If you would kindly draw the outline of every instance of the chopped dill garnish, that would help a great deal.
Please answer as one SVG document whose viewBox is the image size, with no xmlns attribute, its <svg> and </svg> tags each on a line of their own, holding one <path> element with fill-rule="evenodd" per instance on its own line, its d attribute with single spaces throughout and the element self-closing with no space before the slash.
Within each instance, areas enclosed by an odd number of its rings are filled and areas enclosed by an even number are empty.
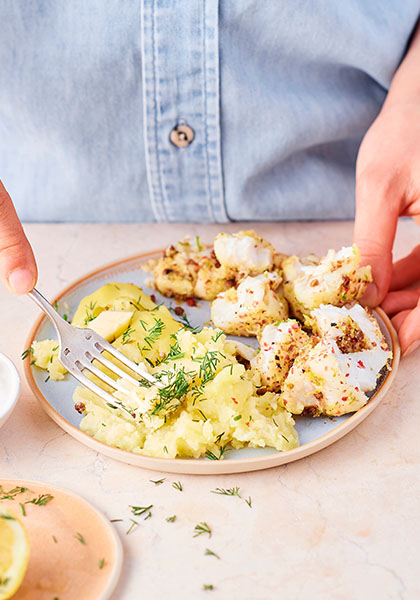
<svg viewBox="0 0 420 600">
<path fill-rule="evenodd" d="M 8 514 L 0 514 L 0 518 L 5 519 L 3 520 L 8 520 L 15 521 L 16 519 L 12 516 Z"/>
<path fill-rule="evenodd" d="M 223 331 L 218 331 L 214 337 L 211 337 L 211 340 L 216 343 L 221 336 L 223 335 Z"/>
<path fill-rule="evenodd" d="M 278 427 L 278 425 L 274 418 L 272 419 L 275 426 Z"/>
<path fill-rule="evenodd" d="M 163 451 L 166 453 L 168 453 L 168 450 L 166 444 L 163 448 Z"/>
<path fill-rule="evenodd" d="M 211 460 L 220 460 L 223 456 L 226 450 L 226 445 L 220 447 L 220 452 L 219 456 L 216 456 L 212 451 L 208 450 L 206 451 L 205 456 Z"/>
<path fill-rule="evenodd" d="M 25 502 L 25 504 L 30 503 L 40 506 L 44 506 L 54 498 L 55 497 L 49 494 L 41 494 L 36 498 L 34 498 Z"/>
<path fill-rule="evenodd" d="M 138 506 L 134 506 L 130 505 L 131 510 L 133 515 L 136 516 L 140 516 L 146 514 L 145 519 L 150 518 L 152 513 L 151 514 L 151 509 L 153 506 L 153 504 L 150 505 L 145 507 Z"/>
<path fill-rule="evenodd" d="M 242 419 L 242 415 L 238 414 L 240 415 L 236 415 L 233 419 L 234 421 L 238 421 L 238 420 Z"/>
<path fill-rule="evenodd" d="M 49 381 L 50 379 L 50 375 L 48 375 L 44 381 L 45 383 Z"/>
<path fill-rule="evenodd" d="M 207 533 L 211 538 L 211 529 L 207 523 L 205 522 L 200 522 L 200 523 L 196 525 L 194 529 L 194 533 L 193 537 L 197 537 L 198 536 Z"/>
<path fill-rule="evenodd" d="M 167 517 L 166 520 L 167 522 L 171 522 L 171 523 L 175 522 L 176 519 L 176 515 L 172 515 L 174 516 Z"/>
<path fill-rule="evenodd" d="M 205 414 L 204 414 L 202 410 L 198 409 L 197 409 L 199 413 L 200 413 L 204 420 L 205 421 L 209 420 L 208 419 Z"/>
<path fill-rule="evenodd" d="M 127 535 L 130 534 L 133 529 L 139 525 L 139 523 L 133 519 L 130 518 L 131 523 L 132 522 L 130 526 L 127 530 L 126 533 Z"/>
<path fill-rule="evenodd" d="M 133 341 L 131 338 L 131 334 L 135 332 L 135 329 L 131 328 L 128 328 L 122 335 L 122 344 L 124 345 L 132 342 Z"/>
<path fill-rule="evenodd" d="M 27 491 L 31 491 L 28 488 L 19 486 L 15 487 L 8 491 L 4 490 L 0 484 L 0 500 L 14 500 L 16 496 Z"/>
<path fill-rule="evenodd" d="M 207 548 L 206 549 L 204 554 L 207 556 L 213 556 L 220 560 L 220 556 L 216 554 L 216 553 L 211 550 Z"/>
<path fill-rule="evenodd" d="M 161 337 L 162 333 L 166 326 L 162 319 L 158 318 L 154 318 L 155 324 L 147 331 L 148 335 L 144 337 L 144 341 L 147 345 L 142 348 L 142 351 L 149 351 L 153 348 L 153 344 Z"/>
<path fill-rule="evenodd" d="M 224 358 L 226 357 L 217 350 L 213 351 L 208 351 L 201 357 L 197 357 L 193 359 L 193 361 L 202 363 L 200 365 L 199 376 L 202 381 L 202 385 L 203 385 L 215 378 L 217 366 L 220 361 L 219 355 Z"/>
<path fill-rule="evenodd" d="M 286 442 L 289 443 L 289 439 L 285 436 L 282 434 L 281 435 Z"/>
<path fill-rule="evenodd" d="M 214 586 L 211 584 L 203 584 L 203 590 L 206 591 L 210 591 L 214 590 Z"/>
<path fill-rule="evenodd" d="M 34 353 L 34 349 L 31 347 L 30 347 L 24 351 L 21 355 L 21 359 L 24 360 L 29 354 L 33 354 Z"/>
<path fill-rule="evenodd" d="M 212 490 L 212 493 L 223 495 L 232 496 L 237 496 L 238 498 L 242 498 L 241 497 L 239 493 L 240 488 L 238 487 L 233 487 L 235 488 L 230 488 L 226 489 L 222 488 L 217 488 L 214 490 Z"/>
<path fill-rule="evenodd" d="M 59 349 L 59 345 L 55 346 L 53 349 L 52 347 L 52 352 L 54 352 L 58 350 Z"/>
<path fill-rule="evenodd" d="M 109 521 L 113 523 L 116 522 L 121 522 L 124 520 L 122 519 L 112 519 Z"/>
<path fill-rule="evenodd" d="M 23 516 L 26 516 L 26 511 L 24 505 L 21 503 L 19 503 L 20 508 Z"/>
<path fill-rule="evenodd" d="M 86 545 L 86 542 L 82 534 L 78 532 L 77 532 L 75 536 L 74 536 L 81 544 Z"/>
<path fill-rule="evenodd" d="M 55 535 L 52 535 L 52 540 L 53 538 L 54 543 L 58 543 L 58 541 Z"/>
<path fill-rule="evenodd" d="M 179 482 L 174 482 L 172 483 L 172 487 L 178 490 L 179 491 L 183 491 L 183 488 L 181 482 L 177 481 Z"/>
<path fill-rule="evenodd" d="M 104 565 L 105 561 L 105 559 L 103 558 L 99 560 L 98 565 L 99 565 L 99 569 L 102 569 Z"/>
<path fill-rule="evenodd" d="M 226 432 L 223 432 L 217 436 L 215 440 L 216 445 L 217 444 L 221 442 L 221 439 L 225 433 Z"/>
<path fill-rule="evenodd" d="M 248 499 L 245 499 L 245 501 L 250 508 L 252 508 L 252 499 L 249 495 Z"/>
<path fill-rule="evenodd" d="M 180 316 L 175 313 L 175 308 L 169 307 L 169 310 L 177 316 L 178 318 L 174 319 L 179 323 L 184 326 L 183 327 L 192 331 L 192 333 L 199 333 L 202 329 L 201 325 L 196 327 L 192 326 L 188 318 L 185 313 L 181 316 Z"/>
<path fill-rule="evenodd" d="M 181 399 L 190 389 L 191 373 L 187 372 L 184 367 L 182 367 L 175 372 L 168 371 L 164 373 L 160 373 L 160 376 L 164 374 L 168 376 L 168 384 L 163 388 L 159 389 L 158 393 L 159 399 L 152 412 L 153 415 L 158 414 L 163 409 L 167 407 L 172 401 Z"/>
<path fill-rule="evenodd" d="M 90 304 L 88 308 L 86 310 L 84 322 L 85 324 L 86 325 L 95 318 L 94 311 L 94 310 L 96 306 L 96 302 L 92 303 L 91 301 Z"/>
<path fill-rule="evenodd" d="M 163 479 L 155 480 L 148 480 L 151 482 L 156 485 L 160 485 L 167 479 L 165 478 L 161 478 Z"/>
</svg>

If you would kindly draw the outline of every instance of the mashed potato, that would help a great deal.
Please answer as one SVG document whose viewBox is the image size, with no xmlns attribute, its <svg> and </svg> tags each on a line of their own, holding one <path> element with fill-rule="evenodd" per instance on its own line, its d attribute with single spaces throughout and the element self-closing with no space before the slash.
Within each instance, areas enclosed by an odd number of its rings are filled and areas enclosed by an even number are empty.
<svg viewBox="0 0 420 600">
<path fill-rule="evenodd" d="M 125 381 L 126 391 L 115 391 L 114 396 L 123 404 L 117 409 L 112 408 L 97 396 L 83 387 L 76 388 L 73 399 L 77 410 L 83 414 L 80 428 L 96 439 L 125 450 L 158 457 L 197 457 L 204 456 L 222 458 L 228 447 L 240 448 L 246 445 L 256 447 L 270 446 L 280 451 L 288 450 L 299 445 L 292 415 L 280 405 L 278 393 L 267 392 L 260 395 L 261 383 L 259 375 L 237 361 L 237 343 L 228 341 L 222 332 L 212 328 L 205 328 L 198 333 L 181 326 L 163 305 L 158 307 L 140 289 L 133 286 L 128 290 L 140 303 L 129 300 L 123 306 L 114 290 L 126 292 L 125 284 L 108 284 L 82 301 L 75 317 L 79 326 L 90 326 L 99 314 L 109 310 L 111 318 L 115 307 L 132 313 L 128 327 L 112 344 L 135 362 L 140 362 L 165 385 L 162 389 L 146 383 L 136 386 Z M 57 362 L 56 355 L 51 353 L 57 343 L 50 340 L 37 343 L 34 356 L 37 366 L 49 368 L 49 355 Z M 150 309 L 143 310 L 146 303 Z"/>
</svg>

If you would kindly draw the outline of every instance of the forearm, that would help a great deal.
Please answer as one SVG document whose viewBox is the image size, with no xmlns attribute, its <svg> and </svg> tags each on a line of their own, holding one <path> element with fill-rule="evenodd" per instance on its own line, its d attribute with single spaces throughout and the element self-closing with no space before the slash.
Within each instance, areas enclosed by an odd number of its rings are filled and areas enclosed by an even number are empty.
<svg viewBox="0 0 420 600">
<path fill-rule="evenodd" d="M 409 47 L 405 56 L 394 76 L 384 107 L 386 109 L 395 104 L 420 103 L 420 21 L 419 21 L 412 37 Z"/>
</svg>

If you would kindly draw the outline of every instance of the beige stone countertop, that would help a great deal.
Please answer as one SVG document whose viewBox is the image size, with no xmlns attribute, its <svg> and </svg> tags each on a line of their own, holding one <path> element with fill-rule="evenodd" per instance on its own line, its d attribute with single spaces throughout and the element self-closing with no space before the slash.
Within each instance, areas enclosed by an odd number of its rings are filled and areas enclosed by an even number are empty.
<svg viewBox="0 0 420 600">
<path fill-rule="evenodd" d="M 40 310 L 26 297 L 13 297 L 0 285 L 0 351 L 11 357 L 22 375 L 22 392 L 16 409 L 0 433 L 1 477 L 33 479 L 55 484 L 80 494 L 111 519 L 123 518 L 124 522 L 115 524 L 123 543 L 125 556 L 123 572 L 112 600 L 197 599 L 204 598 L 236 600 L 314 599 L 420 599 L 419 559 L 420 553 L 420 350 L 402 361 L 395 381 L 385 400 L 360 426 L 324 451 L 285 466 L 248 474 L 213 476 L 175 476 L 148 471 L 114 461 L 85 447 L 60 429 L 43 411 L 25 383 L 20 356 L 30 329 Z M 321 253 L 351 243 L 352 223 L 335 223 L 195 225 L 101 225 L 33 224 L 25 227 L 40 265 L 38 289 L 51 299 L 75 279 L 104 264 L 145 251 L 160 248 L 191 233 L 210 243 L 215 233 L 253 227 L 285 253 Z M 394 256 L 403 256 L 420 240 L 417 224 L 407 220 L 400 223 Z M 129 505 L 154 505 L 152 516 L 127 535 L 130 514 Z M 252 509 L 241 499 L 211 494 L 216 487 L 230 488 L 238 485 L 244 498 L 252 497 Z M 194 525 L 203 520 L 213 528 L 212 537 L 193 537 Z M 155 486 L 149 480 L 167 477 L 163 485 Z M 172 487 L 173 480 L 182 482 L 182 493 Z M 204 554 L 207 548 L 220 555 L 220 559 Z M 203 584 L 212 584 L 215 590 L 203 592 Z M 164 519 L 174 514 L 178 517 L 173 524 Z"/>
</svg>

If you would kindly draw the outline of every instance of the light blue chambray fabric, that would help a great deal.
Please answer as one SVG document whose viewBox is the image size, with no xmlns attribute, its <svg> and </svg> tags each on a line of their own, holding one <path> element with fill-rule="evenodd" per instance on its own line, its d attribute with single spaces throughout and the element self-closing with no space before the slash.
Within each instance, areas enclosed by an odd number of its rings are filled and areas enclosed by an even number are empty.
<svg viewBox="0 0 420 600">
<path fill-rule="evenodd" d="M 0 0 L 0 176 L 14 199 L 20 217 L 27 221 L 188 221 L 340 219 L 353 217 L 355 159 L 361 139 L 378 112 L 420 12 L 420 0 L 220 0 L 174 0 Z M 196 137 L 190 146 L 178 149 L 168 141 L 171 129 L 182 121 L 193 127 Z"/>
</svg>

